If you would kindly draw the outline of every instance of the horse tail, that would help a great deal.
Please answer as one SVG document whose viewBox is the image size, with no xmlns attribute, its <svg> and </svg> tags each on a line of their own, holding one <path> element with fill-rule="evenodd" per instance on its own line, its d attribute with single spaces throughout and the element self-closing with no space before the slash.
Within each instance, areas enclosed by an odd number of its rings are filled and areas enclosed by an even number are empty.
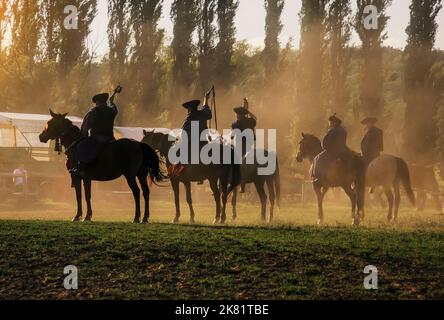
<svg viewBox="0 0 444 320">
<path fill-rule="evenodd" d="M 276 195 L 276 199 L 278 207 L 280 207 L 281 186 L 280 174 L 279 170 L 279 166 L 277 158 L 276 159 L 276 169 L 273 178 L 275 187 Z"/>
<path fill-rule="evenodd" d="M 161 168 L 162 161 L 160 157 L 155 150 L 148 145 L 143 143 L 140 144 L 142 150 L 144 162 L 144 166 L 148 169 L 148 174 L 152 182 L 156 184 L 165 180 L 167 176 L 163 172 Z"/>
<path fill-rule="evenodd" d="M 396 176 L 397 181 L 401 181 L 412 205 L 415 206 L 416 202 L 415 196 L 412 188 L 409 169 L 407 164 L 404 160 L 400 158 L 396 158 L 397 167 Z"/>
</svg>

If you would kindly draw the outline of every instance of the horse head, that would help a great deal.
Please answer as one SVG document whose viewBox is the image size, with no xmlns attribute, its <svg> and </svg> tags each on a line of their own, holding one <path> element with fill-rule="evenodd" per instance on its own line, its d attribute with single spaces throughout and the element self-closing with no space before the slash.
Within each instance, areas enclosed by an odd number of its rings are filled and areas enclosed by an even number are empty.
<svg viewBox="0 0 444 320">
<path fill-rule="evenodd" d="M 50 109 L 50 114 L 52 118 L 48 121 L 44 129 L 40 135 L 39 134 L 39 139 L 41 143 L 46 143 L 50 140 L 54 140 L 60 138 L 66 130 L 70 122 L 67 118 L 68 113 L 62 114 L 58 114 L 54 112 Z"/>
<path fill-rule="evenodd" d="M 299 144 L 299 148 L 296 159 L 298 162 L 302 162 L 304 159 L 308 158 L 313 159 L 322 151 L 322 147 L 321 143 L 319 139 L 313 135 L 302 133 L 302 139 Z"/>
<path fill-rule="evenodd" d="M 168 135 L 160 132 L 155 132 L 155 130 L 149 131 L 143 130 L 144 138 L 142 139 L 142 143 L 144 143 L 150 146 L 154 149 L 162 153 L 163 152 L 168 151 L 164 149 L 172 144 L 172 142 L 169 142 Z"/>
</svg>

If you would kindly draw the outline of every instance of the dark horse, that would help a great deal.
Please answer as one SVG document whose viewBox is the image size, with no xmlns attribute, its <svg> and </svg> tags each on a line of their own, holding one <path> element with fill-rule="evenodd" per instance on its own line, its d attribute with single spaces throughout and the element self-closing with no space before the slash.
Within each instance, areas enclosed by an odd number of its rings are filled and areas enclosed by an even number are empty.
<svg viewBox="0 0 444 320">
<path fill-rule="evenodd" d="M 179 190 L 179 185 L 182 181 L 186 190 L 186 198 L 190 211 L 190 222 L 194 224 L 195 214 L 192 202 L 191 187 L 191 182 L 196 182 L 208 180 L 216 203 L 216 214 L 214 223 L 226 223 L 226 205 L 229 195 L 240 183 L 240 165 L 234 163 L 234 152 L 230 147 L 220 144 L 221 148 L 230 148 L 231 160 L 231 164 L 212 164 L 206 165 L 202 164 L 184 165 L 173 165 L 169 162 L 168 157 L 169 151 L 175 142 L 169 140 L 169 134 L 154 132 L 148 132 L 144 130 L 144 137 L 142 142 L 149 145 L 160 153 L 160 155 L 166 159 L 166 164 L 169 172 L 169 176 L 174 193 L 176 211 L 176 215 L 173 222 L 178 223 L 180 219 Z M 221 203 L 221 196 L 222 198 L 222 206 Z"/>
<path fill-rule="evenodd" d="M 352 206 L 352 216 L 354 225 L 359 225 L 360 221 L 364 219 L 365 178 L 365 168 L 364 163 L 360 155 L 350 150 L 347 155 L 346 159 L 332 163 L 326 172 L 328 172 L 325 179 L 313 183 L 314 190 L 317 196 L 318 204 L 318 224 L 322 226 L 324 217 L 323 214 L 323 200 L 325 195 L 329 188 L 334 187 L 341 187 L 351 200 Z M 301 162 L 305 159 L 309 159 L 312 164 L 316 156 L 323 151 L 320 140 L 315 136 L 306 134 L 302 134 L 303 139 L 301 140 L 297 157 L 297 161 Z"/>
<path fill-rule="evenodd" d="M 280 178 L 278 161 L 276 157 L 276 171 L 271 175 L 259 175 L 257 169 L 266 165 L 259 165 L 256 160 L 254 164 L 242 164 L 240 168 L 241 172 L 241 182 L 244 184 L 248 184 L 253 183 L 259 196 L 261 204 L 261 218 L 264 223 L 266 219 L 267 195 L 265 191 L 264 185 L 267 184 L 270 207 L 269 223 L 272 222 L 274 215 L 274 206 L 276 201 L 279 208 L 280 204 Z M 239 188 L 235 188 L 232 199 L 233 221 L 235 221 L 237 217 L 237 194 Z M 266 149 L 263 154 L 268 158 L 269 153 Z"/>
<path fill-rule="evenodd" d="M 140 203 L 140 190 L 135 179 L 137 178 L 141 186 L 145 202 L 145 211 L 142 223 L 148 223 L 150 213 L 149 210 L 149 198 L 150 192 L 147 177 L 149 176 L 154 183 L 160 182 L 164 180 L 164 176 L 161 170 L 161 164 L 160 159 L 157 154 L 153 149 L 146 145 L 136 141 L 127 139 L 120 139 L 107 145 L 93 163 L 88 165 L 85 169 L 85 176 L 81 177 L 76 174 L 72 174 L 72 184 L 76 191 L 77 205 L 77 213 L 72 221 L 77 221 L 81 220 L 83 214 L 82 207 L 82 189 L 81 184 L 83 179 L 87 208 L 87 214 L 84 221 L 91 221 L 92 217 L 91 196 L 91 181 L 112 181 L 124 175 L 135 199 L 135 214 L 134 223 L 140 223 L 141 214 Z M 67 157 L 67 169 L 70 170 L 77 166 L 77 151 L 75 147 L 71 147 L 81 136 L 79 128 L 66 118 L 67 114 L 57 114 L 49 110 L 52 117 L 39 137 L 42 143 L 46 143 L 50 140 L 60 140 L 60 143 L 67 149 L 66 153 Z"/>
</svg>

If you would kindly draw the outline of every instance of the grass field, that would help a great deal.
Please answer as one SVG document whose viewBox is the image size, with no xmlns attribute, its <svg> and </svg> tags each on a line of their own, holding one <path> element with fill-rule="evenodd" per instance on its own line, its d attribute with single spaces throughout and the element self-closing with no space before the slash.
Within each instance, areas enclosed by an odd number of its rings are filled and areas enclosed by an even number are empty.
<svg viewBox="0 0 444 320">
<path fill-rule="evenodd" d="M 128 223 L 133 219 L 132 211 L 98 202 L 96 206 L 95 222 L 91 224 L 74 224 L 67 222 L 74 212 L 70 206 L 47 204 L 46 209 L 32 208 L 18 211 L 0 207 L 0 299 L 17 298 L 48 299 L 107 299 L 111 298 L 140 299 L 248 299 L 429 299 L 444 298 L 444 215 L 430 211 L 419 213 L 406 208 L 401 211 L 399 222 L 395 225 L 385 223 L 385 211 L 380 209 L 368 210 L 364 227 L 352 228 L 349 208 L 326 204 L 326 227 L 314 227 L 316 210 L 314 206 L 303 207 L 285 206 L 277 213 L 276 223 L 271 226 L 259 226 L 257 205 L 243 204 L 239 206 L 239 219 L 236 226 L 218 227 L 208 226 L 213 218 L 213 208 L 210 203 L 196 206 L 198 225 L 173 225 L 168 222 L 172 219 L 173 205 L 166 202 L 153 202 L 153 223 L 149 225 L 135 225 Z M 79 290 L 67 292 L 63 287 L 63 267 L 74 264 L 79 270 Z M 365 265 L 376 265 L 379 272 L 379 290 L 366 291 L 363 286 Z M 188 221 L 188 212 L 184 206 L 183 222 Z"/>
</svg>

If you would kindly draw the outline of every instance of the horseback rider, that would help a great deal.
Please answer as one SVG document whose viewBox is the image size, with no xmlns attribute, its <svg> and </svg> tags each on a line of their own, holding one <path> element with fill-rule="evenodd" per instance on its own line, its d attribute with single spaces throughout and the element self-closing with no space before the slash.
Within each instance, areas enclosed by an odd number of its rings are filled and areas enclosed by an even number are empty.
<svg viewBox="0 0 444 320">
<path fill-rule="evenodd" d="M 338 159 L 342 159 L 348 150 L 346 142 L 347 140 L 347 132 L 342 125 L 342 120 L 340 119 L 335 114 L 329 118 L 329 128 L 324 138 L 322 143 L 322 147 L 324 151 L 319 154 L 314 160 L 313 169 L 313 177 L 315 181 L 324 178 L 324 169 Z"/>
<path fill-rule="evenodd" d="M 182 105 L 188 112 L 183 124 L 182 128 L 182 141 L 186 140 L 188 143 L 188 163 L 190 163 L 191 156 L 192 134 L 191 136 L 192 123 L 194 122 L 198 124 L 199 144 L 199 153 L 202 148 L 209 142 L 207 141 L 200 141 L 200 137 L 203 131 L 208 130 L 207 120 L 208 121 L 212 119 L 212 112 L 208 104 L 209 99 L 210 95 L 214 89 L 212 88 L 208 93 L 207 91 L 204 102 L 203 106 L 199 111 L 200 100 L 194 100 L 187 102 Z M 186 133 L 187 139 L 183 138 Z"/>
<path fill-rule="evenodd" d="M 81 127 L 81 131 L 82 137 L 87 137 L 89 136 L 94 137 L 101 142 L 105 143 L 110 141 L 115 140 L 113 131 L 115 119 L 118 113 L 117 107 L 114 103 L 114 96 L 111 97 L 109 107 L 108 105 L 109 93 L 102 93 L 93 97 L 92 100 L 95 105 L 86 115 L 84 119 Z"/>
<path fill-rule="evenodd" d="M 78 171 L 79 175 L 84 175 L 86 165 L 95 161 L 97 157 L 104 147 L 110 142 L 115 141 L 114 132 L 113 133 L 115 119 L 118 113 L 117 107 L 114 103 L 115 94 L 110 99 L 108 93 L 103 93 L 95 95 L 92 99 L 92 102 L 96 105 L 85 115 L 81 128 L 81 139 L 74 144 L 77 145 L 77 156 L 78 166 L 77 170 L 72 170 L 72 172 Z M 119 93 L 122 87 L 119 86 L 115 93 Z M 108 106 L 108 98 L 110 103 Z"/>
<path fill-rule="evenodd" d="M 360 123 L 365 126 L 366 132 L 362 140 L 361 144 L 361 148 L 363 159 L 367 167 L 374 159 L 378 158 L 383 151 L 383 131 L 375 126 L 377 122 L 377 118 L 371 117 L 367 117 Z"/>
<path fill-rule="evenodd" d="M 241 107 L 237 107 L 233 109 L 236 114 L 237 119 L 232 125 L 232 130 L 239 129 L 241 134 L 246 130 L 250 129 L 254 132 L 257 122 L 257 118 L 254 114 L 249 111 L 249 103 L 247 98 L 244 98 L 244 105 Z M 246 153 L 252 149 L 254 144 L 253 140 L 253 144 L 247 145 L 248 140 L 243 137 L 242 142 L 242 156 L 244 157 Z M 233 139 L 237 138 L 236 137 L 236 132 L 234 132 Z"/>
<path fill-rule="evenodd" d="M 254 133 L 255 127 L 256 129 L 257 119 L 255 115 L 249 111 L 249 102 L 247 98 L 244 98 L 244 102 L 243 106 L 234 108 L 234 112 L 236 113 L 237 119 L 236 121 L 232 123 L 232 127 L 233 133 L 232 138 L 235 142 L 238 134 L 244 135 L 246 130 L 250 130 Z M 251 151 L 254 146 L 255 135 L 252 139 L 248 139 L 244 136 L 241 136 L 241 144 L 242 148 L 241 155 L 243 159 L 247 153 Z M 245 193 L 245 184 L 241 184 L 241 193 Z"/>
</svg>

